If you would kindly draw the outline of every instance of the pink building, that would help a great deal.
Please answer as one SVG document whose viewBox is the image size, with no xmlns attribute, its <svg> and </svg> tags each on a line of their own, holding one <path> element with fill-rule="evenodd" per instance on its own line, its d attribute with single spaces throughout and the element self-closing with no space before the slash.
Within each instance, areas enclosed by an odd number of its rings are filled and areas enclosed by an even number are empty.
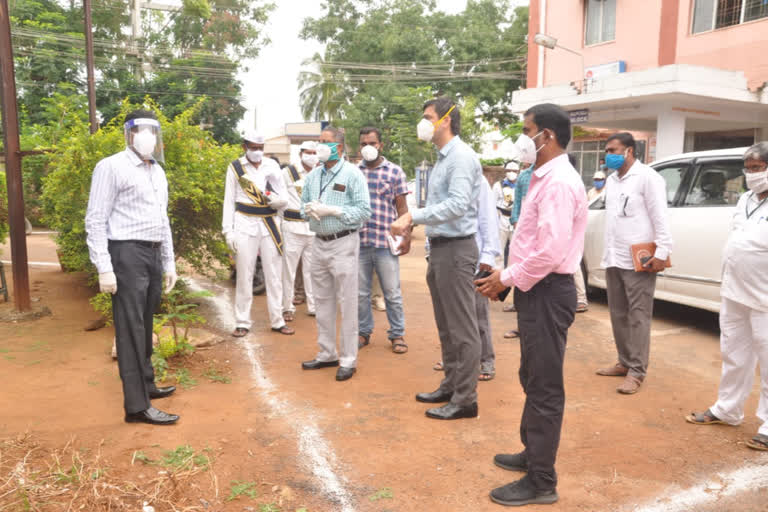
<svg viewBox="0 0 768 512">
<path fill-rule="evenodd" d="M 514 92 L 513 109 L 519 113 L 538 103 L 549 102 L 559 104 L 571 112 L 574 124 L 581 127 L 581 133 L 603 134 L 607 131 L 626 130 L 646 134 L 646 161 L 688 151 L 744 146 L 768 137 L 768 0 L 530 0 L 527 89 Z M 586 179 L 598 162 L 591 156 L 582 160 L 582 171 Z"/>
</svg>

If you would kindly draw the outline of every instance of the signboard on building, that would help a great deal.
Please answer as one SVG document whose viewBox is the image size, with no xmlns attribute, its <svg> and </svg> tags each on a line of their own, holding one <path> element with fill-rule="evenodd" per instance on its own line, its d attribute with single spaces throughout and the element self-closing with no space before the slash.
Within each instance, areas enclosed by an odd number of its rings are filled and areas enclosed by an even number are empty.
<svg viewBox="0 0 768 512">
<path fill-rule="evenodd" d="M 609 63 L 587 67 L 585 69 L 585 79 L 593 79 L 610 75 L 613 75 L 626 72 L 626 61 L 616 61 Z"/>
<path fill-rule="evenodd" d="M 571 123 L 583 123 L 589 121 L 589 109 L 579 109 L 570 111 L 569 110 L 569 115 Z"/>
</svg>

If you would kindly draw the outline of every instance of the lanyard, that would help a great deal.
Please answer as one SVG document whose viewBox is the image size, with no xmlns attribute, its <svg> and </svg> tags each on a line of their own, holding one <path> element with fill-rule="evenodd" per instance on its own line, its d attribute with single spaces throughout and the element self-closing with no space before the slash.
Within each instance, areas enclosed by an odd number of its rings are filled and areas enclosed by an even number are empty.
<svg viewBox="0 0 768 512">
<path fill-rule="evenodd" d="M 758 210 L 759 210 L 768 199 L 768 196 L 761 201 L 759 203 L 750 213 L 748 206 L 749 202 L 748 199 L 745 203 L 745 208 L 746 218 L 748 219 Z M 754 195 L 754 192 L 751 194 Z"/>
<path fill-rule="evenodd" d="M 324 173 L 321 173 L 320 180 L 321 187 L 318 199 L 319 200 L 321 199 L 324 192 L 327 187 L 332 183 L 335 178 L 343 168 L 343 164 L 330 178 L 328 182 L 324 186 L 322 185 Z M 342 163 L 341 161 L 340 164 Z"/>
</svg>

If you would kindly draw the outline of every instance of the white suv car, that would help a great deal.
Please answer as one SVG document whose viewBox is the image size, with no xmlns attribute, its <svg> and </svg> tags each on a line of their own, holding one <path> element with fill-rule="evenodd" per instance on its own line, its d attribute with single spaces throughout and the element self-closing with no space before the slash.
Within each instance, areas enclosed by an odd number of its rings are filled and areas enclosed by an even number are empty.
<svg viewBox="0 0 768 512">
<path fill-rule="evenodd" d="M 731 149 L 688 153 L 666 158 L 650 164 L 666 180 L 669 222 L 674 244 L 671 255 L 672 267 L 658 275 L 655 298 L 716 312 L 720 310 L 721 255 L 728 236 L 729 226 L 739 196 L 746 190 L 743 172 L 743 156 L 747 148 Z M 582 269 L 588 286 L 606 289 L 605 269 L 600 268 L 604 242 L 605 207 L 602 195 L 590 203 Z"/>
</svg>

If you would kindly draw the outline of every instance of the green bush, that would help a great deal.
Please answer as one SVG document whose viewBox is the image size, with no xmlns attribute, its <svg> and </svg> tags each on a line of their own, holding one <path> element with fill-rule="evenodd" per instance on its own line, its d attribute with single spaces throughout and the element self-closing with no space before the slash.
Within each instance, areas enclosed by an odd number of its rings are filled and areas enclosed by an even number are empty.
<svg viewBox="0 0 768 512">
<path fill-rule="evenodd" d="M 6 176 L 4 171 L 0 171 L 0 244 L 4 243 L 9 231 L 8 218 L 8 207 L 6 183 Z"/>
<path fill-rule="evenodd" d="M 209 274 L 215 261 L 226 263 L 226 249 L 221 237 L 221 215 L 225 173 L 228 163 L 239 155 L 241 148 L 231 145 L 219 145 L 208 132 L 191 123 L 191 119 L 202 105 L 203 100 L 171 120 L 167 119 L 148 98 L 142 106 L 123 103 L 122 113 L 93 135 L 88 134 L 87 124 L 75 118 L 67 134 L 60 139 L 55 156 L 50 159 L 48 175 L 43 178 L 42 205 L 45 225 L 58 232 L 57 241 L 62 266 L 71 271 L 96 272 L 89 259 L 84 222 L 92 173 L 95 166 L 101 159 L 123 150 L 125 146 L 122 121 L 126 113 L 137 108 L 149 108 L 155 111 L 162 125 L 165 160 L 164 167 L 169 183 L 169 213 L 176 256 L 188 262 L 198 271 Z"/>
</svg>

